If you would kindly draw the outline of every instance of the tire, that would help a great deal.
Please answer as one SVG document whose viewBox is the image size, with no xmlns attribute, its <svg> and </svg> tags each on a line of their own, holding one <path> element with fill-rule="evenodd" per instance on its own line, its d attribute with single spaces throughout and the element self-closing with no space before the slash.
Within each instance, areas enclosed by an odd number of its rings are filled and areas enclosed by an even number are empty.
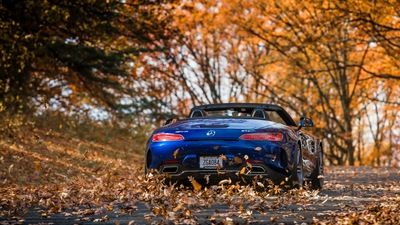
<svg viewBox="0 0 400 225">
<path fill-rule="evenodd" d="M 291 177 L 291 187 L 292 189 L 297 188 L 299 189 L 303 187 L 304 180 L 303 179 L 303 161 L 302 152 L 300 147 L 299 144 L 296 144 L 296 147 L 294 157 L 293 167 Z"/>
<path fill-rule="evenodd" d="M 322 189 L 323 187 L 324 179 L 323 160 L 323 152 L 320 150 L 318 154 L 318 158 L 317 160 L 316 167 L 311 175 L 311 185 L 312 189 L 317 190 Z"/>
<path fill-rule="evenodd" d="M 151 150 L 147 151 L 145 160 L 143 161 L 145 161 L 144 166 L 145 177 L 147 177 L 149 172 L 148 169 L 148 168 L 150 165 L 152 158 L 151 151 L 149 151 Z"/>
</svg>

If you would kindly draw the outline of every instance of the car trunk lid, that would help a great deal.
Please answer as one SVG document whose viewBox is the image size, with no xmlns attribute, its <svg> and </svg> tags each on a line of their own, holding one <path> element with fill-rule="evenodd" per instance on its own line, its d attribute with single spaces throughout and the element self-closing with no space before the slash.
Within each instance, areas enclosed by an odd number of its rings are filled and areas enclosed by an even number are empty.
<svg viewBox="0 0 400 225">
<path fill-rule="evenodd" d="M 174 133 L 179 133 L 185 137 L 185 141 L 217 140 L 230 141 L 238 141 L 240 136 L 245 133 L 249 133 L 263 131 L 267 130 L 270 128 L 276 128 L 276 126 L 283 126 L 271 121 L 264 120 L 250 119 L 234 118 L 236 119 L 228 118 L 207 118 L 205 119 L 195 119 L 183 120 L 176 123 L 170 125 L 168 129 L 174 130 Z"/>
</svg>

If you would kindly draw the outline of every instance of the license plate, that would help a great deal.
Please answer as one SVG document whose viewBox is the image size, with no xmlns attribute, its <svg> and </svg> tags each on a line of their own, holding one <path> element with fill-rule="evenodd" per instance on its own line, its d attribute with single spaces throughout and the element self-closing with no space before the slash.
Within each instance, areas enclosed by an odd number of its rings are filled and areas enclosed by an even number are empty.
<svg viewBox="0 0 400 225">
<path fill-rule="evenodd" d="M 223 163 L 222 157 L 212 156 L 203 156 L 205 157 L 200 157 L 200 168 L 218 168 L 218 164 L 219 165 L 220 165 L 219 167 L 222 167 Z"/>
</svg>

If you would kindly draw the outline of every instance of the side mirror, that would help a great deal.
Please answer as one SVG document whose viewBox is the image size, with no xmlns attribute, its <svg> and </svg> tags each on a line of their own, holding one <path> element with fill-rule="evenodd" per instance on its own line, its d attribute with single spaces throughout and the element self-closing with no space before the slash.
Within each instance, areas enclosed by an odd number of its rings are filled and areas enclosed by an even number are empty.
<svg viewBox="0 0 400 225">
<path fill-rule="evenodd" d="M 169 118 L 165 121 L 164 126 L 169 124 L 177 122 L 179 119 L 177 118 Z"/>
<path fill-rule="evenodd" d="M 300 120 L 300 124 L 297 130 L 299 130 L 303 127 L 313 127 L 313 122 L 311 118 L 303 117 L 301 117 Z"/>
</svg>

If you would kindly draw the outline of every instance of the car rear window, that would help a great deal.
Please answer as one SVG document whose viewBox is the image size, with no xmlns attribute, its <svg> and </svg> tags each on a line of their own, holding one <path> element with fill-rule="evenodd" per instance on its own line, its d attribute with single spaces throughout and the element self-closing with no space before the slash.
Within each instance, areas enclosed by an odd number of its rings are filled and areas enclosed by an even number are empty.
<svg viewBox="0 0 400 225">
<path fill-rule="evenodd" d="M 221 109 L 215 110 L 217 109 L 209 110 L 205 110 L 204 113 L 204 117 L 250 117 L 254 117 L 254 115 L 252 116 L 253 108 L 249 109 L 243 108 L 232 108 L 230 109 Z M 264 119 L 283 124 L 286 124 L 280 115 L 275 111 L 264 111 L 265 113 L 265 117 Z"/>
</svg>

